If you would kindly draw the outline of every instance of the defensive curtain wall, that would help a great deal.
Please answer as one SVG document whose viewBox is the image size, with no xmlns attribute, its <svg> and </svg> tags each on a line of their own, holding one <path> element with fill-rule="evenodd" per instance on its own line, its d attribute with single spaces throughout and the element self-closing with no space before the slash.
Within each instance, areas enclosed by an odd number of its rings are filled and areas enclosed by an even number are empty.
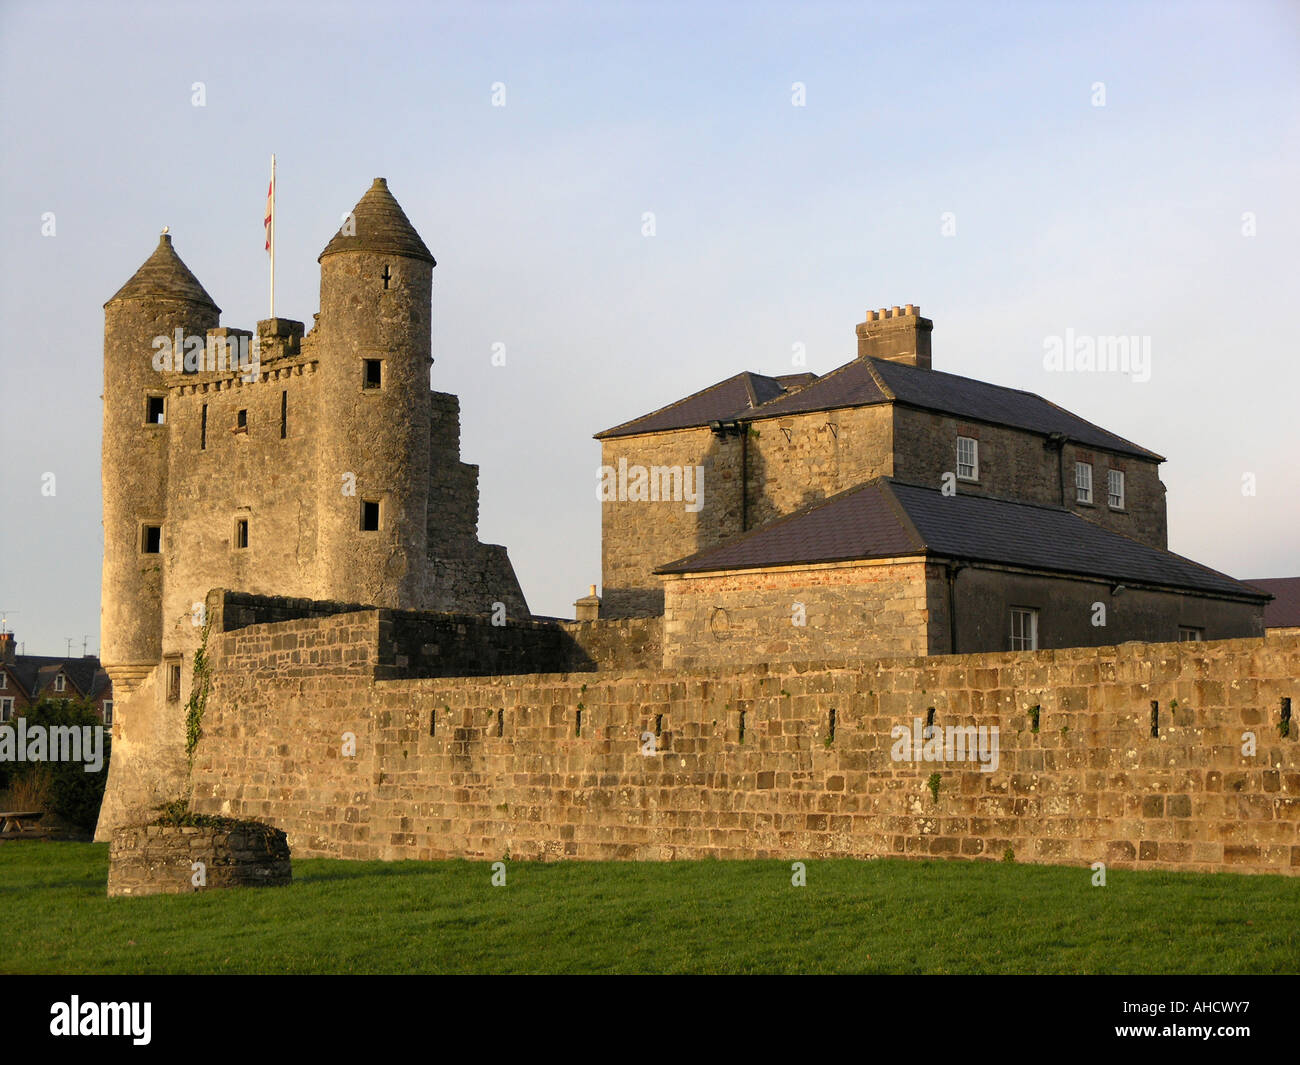
<svg viewBox="0 0 1300 1065">
<path fill-rule="evenodd" d="M 1300 691 L 1300 635 L 1046 651 L 754 665 L 727 672 L 663 670 L 658 619 L 492 625 L 488 620 L 216 593 L 209 596 L 211 681 L 190 783 L 196 810 L 264 820 L 286 831 L 295 856 L 396 859 L 483 858 L 587 859 L 933 857 L 1018 861 L 1206 871 L 1300 873 L 1300 739 L 1290 702 Z"/>
</svg>

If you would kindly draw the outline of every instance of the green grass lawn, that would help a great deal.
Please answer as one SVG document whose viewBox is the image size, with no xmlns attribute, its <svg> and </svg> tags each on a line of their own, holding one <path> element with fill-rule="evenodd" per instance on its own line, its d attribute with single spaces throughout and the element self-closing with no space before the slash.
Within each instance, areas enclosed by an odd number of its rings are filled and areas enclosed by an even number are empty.
<svg viewBox="0 0 1300 1065">
<path fill-rule="evenodd" d="M 491 887 L 489 862 L 396 863 L 295 860 L 293 886 L 115 900 L 106 898 L 107 845 L 27 841 L 0 845 L 0 973 L 384 973 L 411 972 L 718 973 L 722 972 L 1041 973 L 1294 973 L 1300 970 L 1300 879 L 1281 877 L 1109 871 L 1107 887 L 1092 887 L 1090 869 L 980 862 L 809 861 L 806 887 L 792 887 L 790 862 L 509 863 L 505 887 Z"/>
</svg>

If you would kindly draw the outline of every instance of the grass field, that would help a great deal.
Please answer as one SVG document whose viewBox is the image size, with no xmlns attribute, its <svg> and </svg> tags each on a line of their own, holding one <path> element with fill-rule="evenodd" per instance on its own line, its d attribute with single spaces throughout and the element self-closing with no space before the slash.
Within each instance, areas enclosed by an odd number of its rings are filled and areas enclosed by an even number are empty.
<svg viewBox="0 0 1300 1065">
<path fill-rule="evenodd" d="M 806 887 L 793 887 L 789 862 L 509 863 L 505 887 L 492 887 L 488 862 L 393 863 L 295 860 L 293 886 L 113 900 L 106 898 L 107 845 L 33 842 L 0 845 L 0 973 L 720 973 L 1294 973 L 1300 970 L 1300 880 L 1276 876 L 1200 875 L 1109 871 L 1107 887 L 1093 887 L 1089 868 L 962 862 L 808 861 Z"/>
</svg>

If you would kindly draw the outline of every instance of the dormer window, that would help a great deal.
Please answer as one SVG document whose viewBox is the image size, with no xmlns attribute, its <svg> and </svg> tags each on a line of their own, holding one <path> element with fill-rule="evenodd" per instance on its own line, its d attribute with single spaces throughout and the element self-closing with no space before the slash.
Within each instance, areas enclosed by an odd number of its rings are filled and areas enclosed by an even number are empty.
<svg viewBox="0 0 1300 1065">
<path fill-rule="evenodd" d="M 63 693 L 66 688 L 66 679 L 64 675 L 60 673 L 55 678 L 54 690 L 58 693 Z"/>
</svg>

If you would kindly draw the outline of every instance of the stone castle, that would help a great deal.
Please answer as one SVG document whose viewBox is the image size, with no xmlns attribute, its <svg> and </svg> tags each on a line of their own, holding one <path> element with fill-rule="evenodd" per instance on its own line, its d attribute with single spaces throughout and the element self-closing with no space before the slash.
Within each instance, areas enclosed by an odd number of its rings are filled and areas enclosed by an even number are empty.
<svg viewBox="0 0 1300 1065">
<path fill-rule="evenodd" d="M 101 657 L 115 684 L 118 709 L 129 716 L 111 794 L 136 770 L 140 726 L 144 725 L 149 792 L 176 788 L 183 770 L 184 721 L 172 710 L 188 697 L 192 679 L 188 665 L 204 631 L 203 602 L 210 587 L 389 607 L 480 614 L 494 609 L 525 620 L 530 614 L 504 548 L 477 542 L 477 467 L 460 462 L 458 400 L 430 389 L 432 256 L 381 178 L 377 179 L 321 254 L 320 313 L 305 336 L 303 323 L 280 318 L 258 322 L 256 333 L 219 326 L 220 309 L 178 256 L 166 232 L 154 252 L 105 306 L 103 475 L 104 539 Z M 197 354 L 190 373 L 181 358 L 181 337 Z M 170 368 L 158 357 L 163 343 L 176 348 Z M 238 355 L 256 353 L 256 373 Z"/>
<path fill-rule="evenodd" d="M 578 601 L 576 622 L 532 617 L 503 548 L 477 542 L 477 469 L 460 462 L 457 398 L 429 391 L 432 255 L 380 178 L 321 253 L 321 309 L 311 330 L 282 318 L 258 323 L 256 333 L 218 327 L 219 310 L 164 237 L 154 254 L 106 306 L 103 655 L 117 694 L 113 757 L 98 838 L 182 795 L 201 811 L 259 818 L 286 830 L 295 853 L 361 857 L 517 856 L 607 858 L 926 855 L 1120 863 L 1140 867 L 1293 871 L 1300 869 L 1300 750 L 1289 714 L 1300 636 L 1262 634 L 1265 593 L 1168 551 L 1161 456 L 1032 394 L 933 370 L 930 322 L 912 305 L 867 313 L 852 361 L 825 375 L 742 373 L 602 434 L 602 590 Z M 915 728 L 1002 732 L 1000 763 L 898 757 L 893 736 Z M 158 361 L 165 347 L 197 358 Z"/>
</svg>

